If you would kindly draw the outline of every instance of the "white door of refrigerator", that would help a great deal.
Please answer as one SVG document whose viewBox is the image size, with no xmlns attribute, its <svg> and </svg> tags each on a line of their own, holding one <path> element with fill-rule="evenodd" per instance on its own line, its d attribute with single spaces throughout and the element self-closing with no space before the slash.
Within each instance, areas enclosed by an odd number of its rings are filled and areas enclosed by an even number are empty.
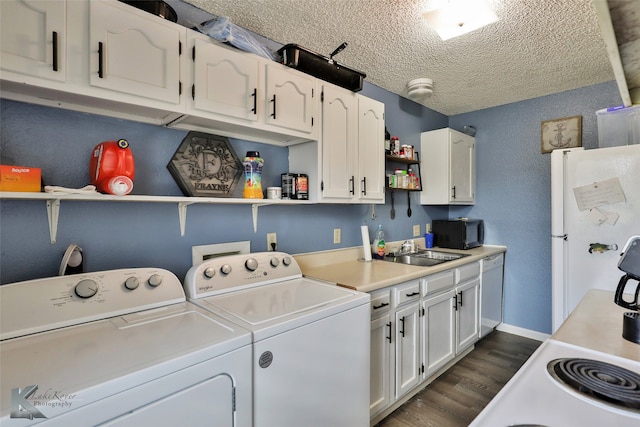
<svg viewBox="0 0 640 427">
<path fill-rule="evenodd" d="M 553 258 L 553 327 L 554 331 L 571 312 L 590 288 L 614 291 L 622 273 L 617 268 L 621 250 L 630 236 L 640 233 L 640 145 L 625 146 L 588 150 L 573 150 L 556 155 L 552 169 L 552 180 L 556 181 L 561 178 L 553 172 L 557 170 L 558 156 L 562 156 L 561 162 L 564 167 L 562 175 L 562 210 L 557 208 L 559 195 L 552 190 L 552 236 L 566 236 L 566 238 L 554 237 L 552 246 Z M 574 192 L 575 188 L 608 180 L 617 177 L 624 194 L 625 201 L 599 206 L 598 210 L 614 213 L 619 216 L 614 224 L 604 223 L 598 225 L 589 218 L 590 209 L 579 211 Z M 590 244 L 596 244 L 617 246 L 617 250 L 601 250 L 591 248 Z M 557 226 L 561 217 L 562 229 Z M 552 186 L 560 184 L 554 181 Z"/>
</svg>

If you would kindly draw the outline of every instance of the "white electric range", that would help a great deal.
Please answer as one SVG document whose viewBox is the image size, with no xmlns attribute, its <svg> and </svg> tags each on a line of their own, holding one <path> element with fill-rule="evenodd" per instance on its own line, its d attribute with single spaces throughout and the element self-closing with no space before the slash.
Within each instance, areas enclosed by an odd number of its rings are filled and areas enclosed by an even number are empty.
<svg viewBox="0 0 640 427">
<path fill-rule="evenodd" d="M 536 426 L 616 427 L 640 425 L 640 345 L 622 338 L 622 321 L 625 310 L 613 304 L 613 292 L 591 290 L 558 331 L 544 342 L 471 424 L 475 427 L 486 426 L 492 427 L 525 425 Z"/>
<path fill-rule="evenodd" d="M 305 278 L 293 256 L 280 252 L 261 252 L 213 258 L 191 268 L 185 277 L 184 286 L 189 300 L 213 312 L 252 332 L 253 346 L 253 358 L 252 362 L 254 427 L 369 427 L 370 343 L 370 298 L 368 294 Z"/>
<path fill-rule="evenodd" d="M 182 285 L 172 272 L 156 268 L 132 268 L 39 279 L 0 286 L 0 354 L 0 424 L 4 427 L 33 425 L 60 426 L 141 426 L 210 425 L 236 427 L 252 425 L 251 376 L 251 337 L 249 332 L 186 301 Z"/>
</svg>

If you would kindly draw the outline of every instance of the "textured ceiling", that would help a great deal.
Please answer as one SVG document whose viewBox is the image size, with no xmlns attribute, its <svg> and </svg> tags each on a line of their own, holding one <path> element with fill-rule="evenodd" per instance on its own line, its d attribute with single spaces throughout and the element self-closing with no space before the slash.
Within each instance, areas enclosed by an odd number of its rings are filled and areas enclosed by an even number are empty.
<svg viewBox="0 0 640 427">
<path fill-rule="evenodd" d="M 610 19 L 614 28 L 616 43 L 619 50 L 618 54 L 622 62 L 624 74 L 624 80 L 627 84 L 630 94 L 630 101 L 636 104 L 640 104 L 640 0 L 609 0 L 608 4 L 610 11 Z"/>
<path fill-rule="evenodd" d="M 280 44 L 294 43 L 328 56 L 343 41 L 349 42 L 348 47 L 334 58 L 337 62 L 366 73 L 366 81 L 389 91 L 406 97 L 406 83 L 415 78 L 426 77 L 434 80 L 434 95 L 423 102 L 425 106 L 449 116 L 614 80 L 614 76 L 591 0 L 489 0 L 500 20 L 474 32 L 444 42 L 426 24 L 421 13 L 432 8 L 436 0 L 185 0 L 191 4 L 216 16 L 228 16 L 233 23 Z"/>
</svg>

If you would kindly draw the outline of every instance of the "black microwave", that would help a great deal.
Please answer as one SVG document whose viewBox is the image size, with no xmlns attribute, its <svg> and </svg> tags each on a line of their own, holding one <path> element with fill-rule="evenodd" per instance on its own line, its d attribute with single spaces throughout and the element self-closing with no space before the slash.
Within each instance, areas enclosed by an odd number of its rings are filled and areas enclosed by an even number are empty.
<svg viewBox="0 0 640 427">
<path fill-rule="evenodd" d="M 434 236 L 434 245 L 441 248 L 457 249 L 461 249 L 465 250 L 481 246 L 484 241 L 484 225 L 483 220 L 477 219 L 459 218 L 450 220 L 433 220 L 432 225 L 432 229 Z"/>
</svg>

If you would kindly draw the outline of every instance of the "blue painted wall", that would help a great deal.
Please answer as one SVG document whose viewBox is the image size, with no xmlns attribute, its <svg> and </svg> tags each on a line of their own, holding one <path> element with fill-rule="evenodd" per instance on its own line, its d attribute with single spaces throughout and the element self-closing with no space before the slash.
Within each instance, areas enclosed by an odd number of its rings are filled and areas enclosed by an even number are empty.
<svg viewBox="0 0 640 427">
<path fill-rule="evenodd" d="M 397 219 L 390 220 L 390 204 L 375 206 L 376 219 L 371 219 L 371 205 L 270 206 L 259 208 L 258 231 L 254 233 L 249 205 L 196 205 L 188 207 L 186 234 L 180 238 L 177 204 L 153 203 L 66 202 L 61 203 L 57 242 L 50 244 L 45 201 L 0 201 L 0 283 L 7 283 L 55 275 L 68 244 L 75 243 L 82 247 L 86 256 L 86 270 L 91 271 L 126 267 L 155 266 L 167 268 L 182 278 L 191 265 L 191 246 L 249 240 L 253 251 L 266 250 L 266 232 L 277 232 L 280 251 L 297 253 L 361 245 L 360 225 L 368 224 L 372 238 L 378 224 L 383 224 L 388 240 L 400 240 L 412 237 L 412 226 L 420 223 L 422 232 L 433 217 L 447 217 L 447 209 L 443 207 L 420 207 L 418 193 L 412 195 L 412 218 L 407 218 L 407 197 L 396 197 Z M 181 196 L 181 191 L 165 167 L 187 132 L 123 120 L 11 101 L 2 99 L 0 103 L 1 145 L 0 163 L 42 167 L 45 184 L 79 188 L 89 184 L 88 167 L 92 148 L 101 141 L 125 138 L 130 142 L 135 157 L 136 173 L 133 194 Z M 387 128 L 405 141 L 418 145 L 420 132 L 447 126 L 448 118 L 367 83 L 362 93 L 387 104 Z M 258 149 L 265 160 L 263 187 L 279 185 L 280 173 L 287 171 L 287 148 L 231 139 L 231 143 L 240 158 L 248 150 Z M 333 228 L 342 228 L 342 244 L 333 245 Z"/>
<path fill-rule="evenodd" d="M 613 82 L 452 117 L 447 117 L 365 82 L 362 94 L 385 103 L 387 128 L 403 142 L 419 146 L 420 132 L 449 126 L 460 130 L 465 124 L 477 127 L 477 204 L 472 207 L 420 207 L 418 194 L 411 194 L 412 218 L 407 218 L 407 197 L 401 193 L 395 198 L 397 217 L 391 221 L 389 194 L 385 205 L 375 205 L 375 220 L 370 205 L 269 206 L 260 208 L 257 233 L 253 233 L 250 206 L 195 205 L 188 208 L 186 235 L 180 238 L 177 205 L 157 203 L 64 202 L 61 208 L 57 243 L 50 244 L 45 204 L 41 201 L 0 201 L 0 284 L 57 274 L 62 255 L 70 243 L 78 243 L 85 251 L 87 271 L 138 266 L 157 266 L 167 268 L 182 278 L 191 264 L 191 246 L 249 239 L 253 251 L 266 250 L 266 232 L 277 232 L 280 251 L 296 253 L 361 245 L 359 226 L 368 225 L 372 236 L 377 224 L 382 224 L 389 240 L 401 240 L 412 237 L 412 225 L 419 224 L 423 232 L 425 224 L 436 218 L 464 216 L 483 218 L 486 222 L 486 243 L 508 245 L 505 281 L 505 320 L 508 324 L 547 333 L 551 330 L 550 220 L 550 155 L 540 153 L 540 121 L 575 115 L 583 115 L 583 145 L 588 148 L 597 147 L 596 110 L 621 103 L 617 88 Z M 121 138 L 130 140 L 136 161 L 135 194 L 164 195 L 183 195 L 165 167 L 187 132 L 87 114 L 0 100 L 0 163 L 42 167 L 46 184 L 80 188 L 88 183 L 88 166 L 91 149 L 100 141 Z M 287 149 L 245 141 L 230 140 L 240 158 L 248 150 L 259 150 L 265 159 L 264 186 L 279 185 L 279 173 L 287 171 Z M 169 0 L 187 27 L 212 18 L 210 14 L 179 1 Z M 342 244 L 332 244 L 333 228 L 342 228 Z M 268 46 L 276 50 L 280 44 L 260 38 Z"/>
<path fill-rule="evenodd" d="M 476 126 L 477 178 L 477 204 L 472 207 L 450 209 L 450 215 L 483 218 L 485 222 L 487 243 L 507 245 L 505 277 L 505 302 L 504 317 L 505 323 L 545 333 L 551 333 L 551 289 L 550 154 L 541 154 L 540 141 L 541 121 L 577 115 L 582 115 L 582 144 L 586 149 L 598 147 L 596 110 L 622 104 L 614 81 L 589 87 L 451 117 L 449 126 L 460 131 L 464 125 Z"/>
<path fill-rule="evenodd" d="M 583 145 L 589 149 L 597 146 L 596 110 L 621 103 L 616 85 L 612 82 L 531 100 L 455 116 L 449 118 L 367 83 L 362 94 L 385 103 L 387 128 L 403 142 L 418 145 L 420 132 L 447 126 L 457 129 L 469 124 L 477 127 L 477 204 L 472 207 L 427 207 L 419 205 L 418 194 L 412 194 L 412 218 L 406 218 L 407 202 L 405 197 L 396 197 L 396 220 L 390 220 L 390 200 L 375 207 L 376 219 L 371 220 L 371 205 L 268 206 L 260 208 L 257 233 L 253 233 L 250 206 L 198 205 L 188 207 L 186 235 L 180 238 L 176 204 L 158 203 L 62 202 L 57 243 L 50 244 L 45 202 L 0 200 L 0 282 L 5 283 L 56 275 L 64 251 L 70 243 L 80 244 L 86 255 L 86 269 L 92 271 L 125 267 L 156 266 L 167 268 L 182 278 L 191 264 L 191 246 L 234 241 L 249 240 L 254 251 L 266 250 L 266 232 L 277 232 L 280 250 L 297 253 L 360 245 L 359 225 L 368 224 L 372 236 L 377 224 L 382 224 L 390 241 L 411 238 L 414 223 L 423 226 L 434 218 L 467 216 L 486 219 L 486 243 L 507 245 L 505 285 L 505 323 L 545 333 L 551 330 L 550 219 L 550 155 L 540 153 L 540 121 L 575 115 L 583 115 Z M 80 187 L 88 184 L 88 164 L 91 150 L 98 142 L 124 137 L 130 141 L 136 160 L 135 194 L 183 195 L 165 167 L 187 132 L 122 120 L 10 101 L 0 100 L 0 162 L 41 167 L 46 184 Z M 279 174 L 287 169 L 287 149 L 231 139 L 231 143 L 240 157 L 249 149 L 258 149 L 266 160 L 264 172 L 265 186 L 278 184 Z M 333 228 L 342 228 L 342 244 L 332 244 Z"/>
</svg>

